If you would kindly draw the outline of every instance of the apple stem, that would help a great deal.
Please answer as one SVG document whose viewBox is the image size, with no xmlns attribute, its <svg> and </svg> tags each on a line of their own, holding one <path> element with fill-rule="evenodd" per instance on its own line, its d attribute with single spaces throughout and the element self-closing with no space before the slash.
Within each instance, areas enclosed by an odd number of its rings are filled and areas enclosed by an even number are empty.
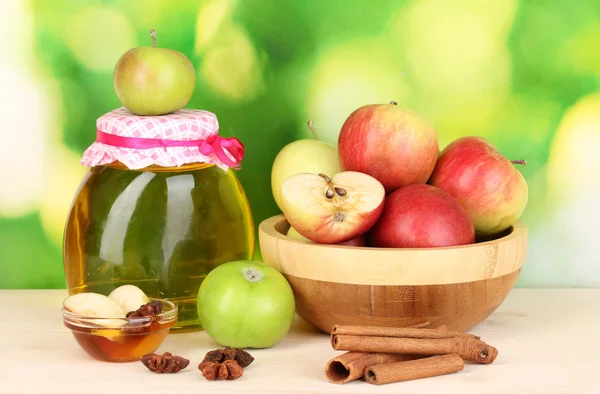
<svg viewBox="0 0 600 394">
<path fill-rule="evenodd" d="M 315 140 L 319 140 L 319 139 L 314 122 L 313 120 L 309 120 L 307 124 L 313 135 L 315 139 Z"/>
<path fill-rule="evenodd" d="M 152 41 L 152 47 L 156 47 L 156 32 L 153 28 L 152 30 L 151 28 L 150 33 Z"/>
<path fill-rule="evenodd" d="M 397 102 L 395 101 L 390 101 L 390 104 L 393 105 L 397 105 Z"/>
<path fill-rule="evenodd" d="M 527 163 L 526 160 L 511 160 L 511 163 L 513 164 L 524 165 L 524 167 Z"/>
<path fill-rule="evenodd" d="M 326 180 L 326 182 L 331 183 L 332 181 L 330 177 L 325 174 L 321 173 L 318 174 L 318 175 Z"/>
<path fill-rule="evenodd" d="M 263 276 L 263 274 L 255 269 L 253 268 L 247 268 L 243 270 L 243 274 L 244 276 L 248 281 L 253 283 L 261 280 Z"/>
</svg>

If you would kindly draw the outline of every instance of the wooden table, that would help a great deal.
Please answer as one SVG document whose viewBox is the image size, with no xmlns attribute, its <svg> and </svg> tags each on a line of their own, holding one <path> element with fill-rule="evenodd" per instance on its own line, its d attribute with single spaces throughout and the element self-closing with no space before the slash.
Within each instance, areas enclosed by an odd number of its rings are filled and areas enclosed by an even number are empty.
<svg viewBox="0 0 600 394">
<path fill-rule="evenodd" d="M 361 380 L 338 386 L 324 380 L 323 369 L 326 361 L 341 353 L 331 350 L 328 336 L 318 333 L 300 319 L 296 320 L 289 334 L 274 348 L 251 351 L 256 360 L 239 380 L 231 381 L 206 381 L 196 367 L 207 351 L 219 347 L 203 332 L 171 334 L 158 351 L 169 351 L 191 359 L 190 367 L 178 373 L 158 375 L 150 372 L 139 362 L 117 364 L 95 361 L 82 351 L 62 323 L 60 308 L 67 292 L 54 290 L 31 290 L 0 291 L 1 316 L 0 321 L 0 394 L 40 393 L 48 394 L 191 393 L 341 393 L 469 393 L 536 394 L 546 393 L 585 394 L 600 393 L 600 289 L 571 289 L 555 290 L 515 289 L 504 304 L 485 322 L 472 331 L 499 349 L 499 356 L 492 365 L 467 364 L 462 372 L 445 376 L 379 386 L 372 386 Z"/>
</svg>

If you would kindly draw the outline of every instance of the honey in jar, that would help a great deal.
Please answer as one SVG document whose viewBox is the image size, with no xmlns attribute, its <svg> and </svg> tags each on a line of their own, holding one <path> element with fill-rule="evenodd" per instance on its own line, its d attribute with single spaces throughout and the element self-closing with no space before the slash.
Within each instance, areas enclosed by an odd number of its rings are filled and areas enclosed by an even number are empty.
<svg viewBox="0 0 600 394">
<path fill-rule="evenodd" d="M 135 284 L 150 297 L 166 299 L 175 303 L 180 311 L 174 331 L 201 329 L 197 316 L 197 292 L 204 277 L 214 268 L 228 261 L 250 259 L 254 256 L 254 225 L 248 200 L 235 172 L 243 157 L 243 144 L 235 138 L 223 138 L 218 135 L 218 122 L 215 114 L 202 110 L 183 109 L 172 114 L 157 116 L 137 116 L 121 107 L 98 118 L 96 141 L 83 153 L 82 164 L 90 167 L 75 196 L 66 222 L 63 253 L 66 282 L 69 294 L 88 292 L 107 294 L 123 284 Z"/>
</svg>

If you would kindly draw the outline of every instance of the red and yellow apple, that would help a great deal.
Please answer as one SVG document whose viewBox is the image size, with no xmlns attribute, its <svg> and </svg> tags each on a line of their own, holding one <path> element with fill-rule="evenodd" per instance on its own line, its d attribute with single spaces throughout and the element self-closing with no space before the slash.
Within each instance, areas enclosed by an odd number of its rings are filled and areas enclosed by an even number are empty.
<svg viewBox="0 0 600 394">
<path fill-rule="evenodd" d="M 413 184 L 397 190 L 386 197 L 384 209 L 378 221 L 369 232 L 370 245 L 376 247 L 406 248 L 447 247 L 474 243 L 475 239 L 474 226 L 465 209 L 447 193 L 441 189 L 427 184 Z"/>
<path fill-rule="evenodd" d="M 338 139 L 338 152 L 340 164 L 343 171 L 356 171 L 371 175 L 382 183 L 388 193 L 402 187 L 412 184 L 425 184 L 433 171 L 439 152 L 439 145 L 437 133 L 433 126 L 421 115 L 411 110 L 403 108 L 393 102 L 389 104 L 374 104 L 362 106 L 351 113 L 342 126 Z"/>
<path fill-rule="evenodd" d="M 299 234 L 316 243 L 335 244 L 345 242 L 367 232 L 376 222 L 383 208 L 385 197 L 385 190 L 381 183 L 371 176 L 359 172 L 347 171 L 335 174 L 331 178 L 325 174 L 302 173 L 290 176 L 283 183 L 281 187 L 281 196 L 282 210 L 289 223 Z"/>
<path fill-rule="evenodd" d="M 429 184 L 442 188 L 466 209 L 474 224 L 477 235 L 486 236 L 497 234 L 511 227 L 521 216 L 526 206 L 528 198 L 528 186 L 526 180 L 514 164 L 525 164 L 522 160 L 512 162 L 505 157 L 488 141 L 482 137 L 469 136 L 458 139 L 449 144 L 442 152 L 430 179 Z"/>
</svg>

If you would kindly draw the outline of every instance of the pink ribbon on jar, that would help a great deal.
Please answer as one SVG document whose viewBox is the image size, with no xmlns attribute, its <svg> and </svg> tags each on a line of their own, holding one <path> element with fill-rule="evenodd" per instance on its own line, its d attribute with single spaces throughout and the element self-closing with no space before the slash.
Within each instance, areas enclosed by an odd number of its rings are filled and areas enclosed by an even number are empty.
<svg viewBox="0 0 600 394">
<path fill-rule="evenodd" d="M 241 141 L 234 137 L 224 138 L 216 134 L 201 140 L 177 140 L 125 137 L 106 133 L 97 129 L 97 134 L 96 141 L 107 145 L 124 148 L 143 149 L 148 149 L 164 147 L 198 147 L 200 152 L 206 156 L 213 154 L 224 163 L 233 168 L 238 169 L 240 163 L 244 156 L 244 151 L 245 147 Z M 228 157 L 225 150 L 237 161 L 234 162 Z"/>
</svg>

